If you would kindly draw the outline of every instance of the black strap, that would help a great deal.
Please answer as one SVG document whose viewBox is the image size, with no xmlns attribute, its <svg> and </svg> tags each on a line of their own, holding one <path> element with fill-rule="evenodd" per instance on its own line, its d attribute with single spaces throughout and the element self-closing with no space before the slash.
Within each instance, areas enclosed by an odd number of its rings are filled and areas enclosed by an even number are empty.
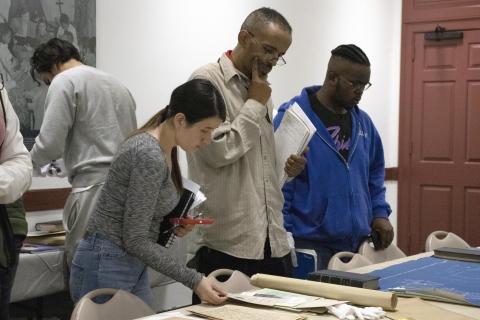
<svg viewBox="0 0 480 320">
<path fill-rule="evenodd" d="M 15 253 L 14 236 L 12 228 L 5 205 L 0 203 L 0 226 L 4 239 L 3 243 L 5 247 L 4 251 L 7 255 L 7 267 L 15 263 L 16 255 Z M 7 125 L 7 120 L 5 107 L 3 99 L 3 82 L 0 89 L 0 101 L 4 118 L 5 129 Z M 0 145 L 0 149 L 2 148 L 4 141 L 2 141 Z M 1 77 L 2 83 L 3 81 L 3 77 Z M 0 248 L 1 251 L 4 248 Z"/>
<path fill-rule="evenodd" d="M 5 131 L 7 128 L 7 120 L 5 107 L 3 99 L 3 94 L 2 96 L 3 90 L 4 89 L 0 89 L 0 101 L 2 109 L 3 115 L 5 126 Z M 3 144 L 5 140 L 5 138 L 4 138 L 0 145 L 0 151 L 3 146 Z M 6 135 L 5 136 L 6 138 Z"/>
<path fill-rule="evenodd" d="M 8 213 L 5 205 L 0 203 L 0 226 L 4 240 L 3 242 L 4 248 L 0 248 L 0 249 L 6 253 L 7 257 L 7 266 L 0 266 L 0 268 L 7 268 L 12 265 L 16 263 L 17 255 L 16 256 L 14 237 L 13 230 L 10 221 L 8 217 Z"/>
<path fill-rule="evenodd" d="M 0 89 L 0 100 L 2 108 L 4 118 L 5 122 L 5 128 L 7 123 L 6 112 L 4 104 L 2 92 L 3 90 Z"/>
</svg>

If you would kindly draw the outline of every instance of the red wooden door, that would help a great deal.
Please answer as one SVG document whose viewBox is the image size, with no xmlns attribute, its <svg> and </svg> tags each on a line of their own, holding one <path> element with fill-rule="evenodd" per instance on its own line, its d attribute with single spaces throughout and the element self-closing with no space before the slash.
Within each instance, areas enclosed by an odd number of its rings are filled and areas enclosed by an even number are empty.
<svg viewBox="0 0 480 320">
<path fill-rule="evenodd" d="M 472 245 L 480 245 L 480 25 L 478 20 L 473 22 L 452 22 L 443 25 L 450 30 L 463 30 L 463 39 L 442 41 L 429 41 L 424 39 L 425 30 L 432 31 L 436 25 L 428 24 L 408 26 L 406 32 L 410 32 L 410 42 L 404 42 L 409 49 L 406 54 L 411 56 L 403 68 L 400 128 L 400 162 L 399 197 L 399 246 L 410 253 L 423 252 L 425 240 L 429 233 L 435 230 L 446 230 L 456 233 Z"/>
</svg>

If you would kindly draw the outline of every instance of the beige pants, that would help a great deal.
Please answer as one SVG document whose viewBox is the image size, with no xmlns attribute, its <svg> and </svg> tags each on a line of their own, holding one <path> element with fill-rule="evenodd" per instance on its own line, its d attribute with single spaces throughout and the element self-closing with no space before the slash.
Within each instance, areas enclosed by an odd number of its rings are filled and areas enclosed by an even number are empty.
<svg viewBox="0 0 480 320">
<path fill-rule="evenodd" d="M 96 208 L 96 204 L 102 188 L 103 184 L 99 185 L 96 185 L 84 191 L 78 192 L 73 192 L 68 196 L 63 213 L 63 223 L 66 231 L 65 252 L 68 266 L 70 266 L 78 243 L 84 236 L 88 223 L 90 217 Z"/>
</svg>

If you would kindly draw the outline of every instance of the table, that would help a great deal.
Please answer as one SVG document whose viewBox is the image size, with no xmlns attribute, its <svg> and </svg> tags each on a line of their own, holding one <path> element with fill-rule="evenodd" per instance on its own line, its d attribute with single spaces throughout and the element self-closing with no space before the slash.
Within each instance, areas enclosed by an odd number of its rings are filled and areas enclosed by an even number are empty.
<svg viewBox="0 0 480 320">
<path fill-rule="evenodd" d="M 12 290 L 11 301 L 13 304 L 11 308 L 12 315 L 16 312 L 19 317 L 27 316 L 29 318 L 33 317 L 37 319 L 42 319 L 46 314 L 58 316 L 62 319 L 67 319 L 73 307 L 68 294 L 64 278 L 64 267 L 63 262 L 64 250 L 56 250 L 54 251 L 45 251 L 33 253 L 21 253 L 19 257 L 19 262 Z M 61 302 L 61 307 L 56 305 Z M 56 308 L 50 308 L 53 304 Z"/>
<path fill-rule="evenodd" d="M 433 251 L 418 254 L 406 257 L 385 262 L 363 267 L 352 270 L 352 272 L 363 273 L 368 273 L 377 270 L 385 268 L 393 265 L 405 262 L 431 256 L 433 255 Z M 444 309 L 461 314 L 472 317 L 476 319 L 480 319 L 480 308 L 454 304 L 446 303 L 431 301 L 425 301 L 431 304 Z"/>
<path fill-rule="evenodd" d="M 11 302 L 20 301 L 40 297 L 58 292 L 65 291 L 66 289 L 63 273 L 63 259 L 64 251 L 51 251 L 35 253 L 20 253 L 19 263 L 12 290 Z"/>
<path fill-rule="evenodd" d="M 46 251 L 31 253 L 20 253 L 19 262 L 12 290 L 11 298 L 11 302 L 15 302 L 40 297 L 67 290 L 65 275 L 64 264 L 63 260 L 64 254 L 64 250 L 57 250 L 53 251 Z M 171 256 L 181 264 L 186 264 L 186 243 L 180 239 L 176 239 L 173 245 L 168 249 Z M 152 288 L 159 287 L 175 282 L 168 277 L 149 268 L 148 269 L 150 285 Z"/>
<path fill-rule="evenodd" d="M 427 252 L 385 262 L 363 267 L 351 270 L 352 272 L 367 273 L 393 265 L 433 255 L 433 252 Z M 466 306 L 432 301 L 426 301 L 426 302 L 449 311 L 455 312 L 476 319 L 480 319 L 480 308 Z M 196 317 L 188 314 L 185 307 L 174 311 L 166 312 L 147 317 L 141 318 L 138 320 L 161 320 L 176 316 L 181 316 L 186 319 L 203 319 L 205 318 Z M 319 319 L 317 320 L 338 319 L 338 318 L 328 314 L 320 315 L 309 317 L 308 320 Z M 399 299 L 408 299 L 399 297 Z"/>
</svg>

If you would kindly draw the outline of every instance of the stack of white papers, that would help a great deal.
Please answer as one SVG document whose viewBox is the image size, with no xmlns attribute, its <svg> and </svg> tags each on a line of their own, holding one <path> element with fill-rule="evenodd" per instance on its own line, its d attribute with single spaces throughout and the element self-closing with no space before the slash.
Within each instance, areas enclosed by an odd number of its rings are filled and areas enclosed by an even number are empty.
<svg viewBox="0 0 480 320">
<path fill-rule="evenodd" d="M 274 135 L 276 152 L 276 170 L 281 186 L 285 183 L 287 176 L 284 170 L 286 161 L 292 154 L 299 155 L 304 151 L 316 131 L 315 127 L 307 116 L 297 103 L 294 103 L 291 107 L 287 109 L 281 122 Z"/>
<path fill-rule="evenodd" d="M 188 190 L 192 192 L 194 197 L 194 200 L 189 210 L 191 210 L 195 208 L 205 201 L 207 199 L 203 192 L 200 191 L 200 186 L 196 183 L 191 180 L 187 179 L 189 178 L 182 177 L 182 182 L 184 189 Z"/>
</svg>

